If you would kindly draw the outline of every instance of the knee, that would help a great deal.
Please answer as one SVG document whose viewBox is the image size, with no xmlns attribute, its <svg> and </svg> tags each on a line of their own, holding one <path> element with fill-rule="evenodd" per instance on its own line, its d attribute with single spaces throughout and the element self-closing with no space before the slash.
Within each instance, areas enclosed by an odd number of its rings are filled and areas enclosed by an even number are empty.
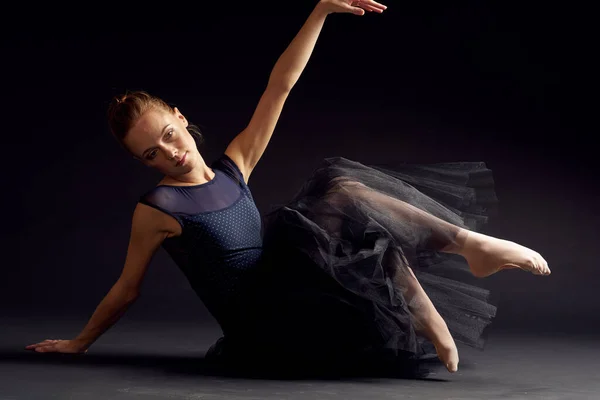
<svg viewBox="0 0 600 400">
<path fill-rule="evenodd" d="M 362 183 L 355 180 L 354 178 L 346 176 L 339 176 L 331 180 L 331 186 L 330 191 L 341 191 L 345 189 L 366 188 L 368 187 Z"/>
</svg>

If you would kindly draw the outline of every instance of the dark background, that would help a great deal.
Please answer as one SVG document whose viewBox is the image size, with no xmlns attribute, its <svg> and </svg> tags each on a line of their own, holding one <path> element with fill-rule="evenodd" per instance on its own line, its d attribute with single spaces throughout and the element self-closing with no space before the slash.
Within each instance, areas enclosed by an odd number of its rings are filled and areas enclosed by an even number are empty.
<svg viewBox="0 0 600 400">
<path fill-rule="evenodd" d="M 591 88 L 594 75 L 590 13 L 571 4 L 567 7 L 550 3 L 408 2 L 389 0 L 384 15 L 329 15 L 309 64 L 288 99 L 269 147 L 248 182 L 261 212 L 290 197 L 323 157 L 340 156 L 371 164 L 485 161 L 494 174 L 501 209 L 483 233 L 517 242 L 543 254 L 553 272 L 549 277 L 537 277 L 518 270 L 507 271 L 479 281 L 500 296 L 500 308 L 494 325 L 499 329 L 596 332 L 599 307 L 595 294 L 600 273 L 595 255 L 600 224 L 597 155 L 596 92 Z M 66 317 L 84 324 L 120 274 L 125 259 L 132 213 L 139 196 L 158 182 L 161 176 L 129 157 L 109 134 L 105 114 L 110 98 L 127 90 L 143 89 L 177 105 L 187 118 L 202 128 L 207 142 L 200 152 L 210 163 L 248 123 L 275 62 L 300 28 L 316 2 L 281 2 L 179 5 L 164 3 L 127 10 L 112 6 L 80 5 L 87 9 L 51 4 L 32 10 L 7 11 L 2 33 L 3 105 L 2 125 L 4 226 L 0 310 L 3 315 L 31 318 Z M 156 320 L 212 320 L 177 268 L 161 248 L 149 268 L 141 296 L 127 317 Z"/>
</svg>

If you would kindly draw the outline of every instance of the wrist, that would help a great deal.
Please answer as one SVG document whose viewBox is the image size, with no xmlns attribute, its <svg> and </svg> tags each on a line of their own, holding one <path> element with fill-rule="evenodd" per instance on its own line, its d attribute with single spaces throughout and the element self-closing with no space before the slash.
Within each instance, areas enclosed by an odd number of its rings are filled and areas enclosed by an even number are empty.
<svg viewBox="0 0 600 400">
<path fill-rule="evenodd" d="M 315 8 L 315 12 L 320 13 L 322 13 L 325 17 L 333 12 L 329 9 L 328 5 L 321 0 L 321 1 L 318 2 Z"/>
<path fill-rule="evenodd" d="M 71 340 L 76 343 L 77 343 L 84 348 L 86 348 L 86 349 L 92 345 L 95 341 L 88 338 L 81 337 L 77 337 Z"/>
</svg>

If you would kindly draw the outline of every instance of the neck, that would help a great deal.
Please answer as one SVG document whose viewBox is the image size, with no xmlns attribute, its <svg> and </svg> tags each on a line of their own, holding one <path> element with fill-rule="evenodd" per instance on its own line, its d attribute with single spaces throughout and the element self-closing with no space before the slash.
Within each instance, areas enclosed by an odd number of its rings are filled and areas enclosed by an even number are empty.
<svg viewBox="0 0 600 400">
<path fill-rule="evenodd" d="M 214 178 L 214 172 L 207 166 L 203 164 L 203 167 L 194 168 L 193 170 L 183 175 L 176 177 L 170 177 L 171 180 L 176 182 L 190 184 L 199 184 L 207 182 Z"/>
<path fill-rule="evenodd" d="M 206 165 L 202 159 L 193 169 L 185 174 L 174 177 L 172 176 L 165 176 L 162 182 L 168 182 L 193 185 L 197 184 L 201 184 L 209 181 L 213 179 L 215 174 L 213 170 Z"/>
</svg>

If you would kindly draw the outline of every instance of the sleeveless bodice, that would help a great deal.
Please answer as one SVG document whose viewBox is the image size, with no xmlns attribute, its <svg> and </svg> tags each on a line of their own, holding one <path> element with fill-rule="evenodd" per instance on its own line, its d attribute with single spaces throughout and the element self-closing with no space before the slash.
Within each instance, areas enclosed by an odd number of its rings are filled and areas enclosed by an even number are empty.
<svg viewBox="0 0 600 400">
<path fill-rule="evenodd" d="M 182 235 L 165 239 L 162 245 L 185 275 L 193 288 L 208 309 L 225 331 L 229 322 L 239 309 L 239 305 L 244 301 L 241 294 L 244 283 L 260 260 L 262 252 L 262 220 L 251 193 L 238 166 L 225 153 L 211 165 L 215 175 L 213 179 L 203 184 L 192 186 L 182 186 L 160 185 L 142 196 L 140 202 L 160 210 L 174 217 L 182 226 Z"/>
</svg>

